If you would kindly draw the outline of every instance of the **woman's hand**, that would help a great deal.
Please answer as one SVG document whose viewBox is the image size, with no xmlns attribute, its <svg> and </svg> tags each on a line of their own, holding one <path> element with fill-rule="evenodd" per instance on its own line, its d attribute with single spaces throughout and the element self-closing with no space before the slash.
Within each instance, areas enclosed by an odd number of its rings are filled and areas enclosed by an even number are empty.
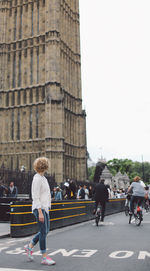
<svg viewBox="0 0 150 271">
<path fill-rule="evenodd" d="M 39 211 L 39 221 L 42 223 L 44 223 L 44 216 L 41 209 L 37 210 Z"/>
</svg>

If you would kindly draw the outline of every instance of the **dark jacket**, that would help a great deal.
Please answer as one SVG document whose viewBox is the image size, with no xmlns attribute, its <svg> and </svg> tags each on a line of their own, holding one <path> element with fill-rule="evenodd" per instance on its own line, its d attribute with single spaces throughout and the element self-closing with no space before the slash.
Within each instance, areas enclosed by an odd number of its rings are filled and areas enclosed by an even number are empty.
<svg viewBox="0 0 150 271">
<path fill-rule="evenodd" d="M 17 197 L 18 191 L 16 186 L 15 185 L 13 191 L 10 190 L 10 188 L 8 188 L 8 192 L 7 196 L 10 197 Z"/>
<path fill-rule="evenodd" d="M 98 183 L 100 184 L 97 184 L 94 190 L 94 200 L 97 201 L 108 201 L 108 199 L 109 195 L 107 187 L 103 184 L 102 183 Z"/>
<path fill-rule="evenodd" d="M 85 192 L 83 188 L 81 188 L 79 194 L 80 199 L 85 199 Z"/>
</svg>

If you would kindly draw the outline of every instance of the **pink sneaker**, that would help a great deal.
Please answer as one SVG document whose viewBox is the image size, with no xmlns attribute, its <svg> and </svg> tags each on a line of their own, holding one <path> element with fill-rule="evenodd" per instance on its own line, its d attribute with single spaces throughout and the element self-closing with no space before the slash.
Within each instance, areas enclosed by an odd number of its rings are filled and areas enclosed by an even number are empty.
<svg viewBox="0 0 150 271">
<path fill-rule="evenodd" d="M 43 257 L 41 263 L 41 264 L 46 265 L 54 265 L 57 263 L 48 256 L 47 257 Z"/>
<path fill-rule="evenodd" d="M 30 245 L 26 245 L 25 244 L 24 249 L 27 255 L 29 261 L 33 261 L 33 256 L 32 253 L 33 255 L 33 250 L 28 246 Z"/>
</svg>

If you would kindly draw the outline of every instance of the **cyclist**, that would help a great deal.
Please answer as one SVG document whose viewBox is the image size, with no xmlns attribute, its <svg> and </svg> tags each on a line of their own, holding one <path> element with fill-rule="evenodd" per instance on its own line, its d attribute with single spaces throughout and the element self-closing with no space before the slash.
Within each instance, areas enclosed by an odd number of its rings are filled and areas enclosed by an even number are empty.
<svg viewBox="0 0 150 271">
<path fill-rule="evenodd" d="M 109 195 L 108 190 L 106 186 L 107 185 L 104 185 L 105 180 L 103 179 L 101 179 L 99 183 L 96 186 L 94 190 L 95 207 L 95 208 L 93 212 L 95 215 L 97 208 L 98 204 L 100 203 L 102 208 L 101 211 L 102 209 L 101 221 L 104 221 L 105 209 L 106 202 L 108 202 L 108 199 Z"/>
<path fill-rule="evenodd" d="M 132 191 L 131 201 L 130 202 L 130 214 L 133 214 L 134 212 L 134 203 L 137 203 L 137 201 L 140 206 L 141 206 L 144 200 L 145 192 L 145 185 L 144 183 L 139 176 L 135 176 L 137 177 L 134 177 L 133 181 L 129 188 L 128 189 L 128 193 Z"/>
</svg>

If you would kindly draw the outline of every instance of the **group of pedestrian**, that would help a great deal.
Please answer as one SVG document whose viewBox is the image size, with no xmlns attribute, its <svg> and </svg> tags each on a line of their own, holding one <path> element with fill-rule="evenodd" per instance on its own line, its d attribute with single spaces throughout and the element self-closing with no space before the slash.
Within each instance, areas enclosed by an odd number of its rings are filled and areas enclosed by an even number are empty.
<svg viewBox="0 0 150 271">
<path fill-rule="evenodd" d="M 65 199 L 69 200 L 76 199 L 86 199 L 84 200 L 92 199 L 93 197 L 93 187 L 91 185 L 88 187 L 85 185 L 80 184 L 78 188 L 75 182 L 76 181 L 71 180 L 67 180 L 61 188 L 58 186 L 53 188 L 51 192 L 52 200 L 60 200 Z"/>
</svg>

